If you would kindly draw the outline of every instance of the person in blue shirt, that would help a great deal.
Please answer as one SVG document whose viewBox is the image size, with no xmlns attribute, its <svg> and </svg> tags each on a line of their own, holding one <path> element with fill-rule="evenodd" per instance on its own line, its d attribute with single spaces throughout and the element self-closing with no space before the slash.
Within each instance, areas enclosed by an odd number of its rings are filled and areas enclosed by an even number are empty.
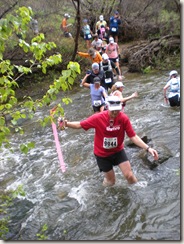
<svg viewBox="0 0 184 244">
<path fill-rule="evenodd" d="M 109 26 L 110 24 L 109 31 L 109 35 L 113 37 L 116 43 L 118 43 L 118 30 L 119 26 L 121 23 L 120 16 L 118 11 L 115 11 L 114 16 L 110 17 L 110 21 Z"/>
<path fill-rule="evenodd" d="M 93 80 L 94 83 L 92 84 L 87 83 L 84 78 L 82 81 L 81 85 L 90 89 L 91 101 L 94 113 L 96 113 L 104 111 L 105 105 L 105 99 L 107 96 L 106 91 L 105 93 L 105 88 L 100 85 L 101 82 L 99 77 L 95 77 Z"/>
</svg>

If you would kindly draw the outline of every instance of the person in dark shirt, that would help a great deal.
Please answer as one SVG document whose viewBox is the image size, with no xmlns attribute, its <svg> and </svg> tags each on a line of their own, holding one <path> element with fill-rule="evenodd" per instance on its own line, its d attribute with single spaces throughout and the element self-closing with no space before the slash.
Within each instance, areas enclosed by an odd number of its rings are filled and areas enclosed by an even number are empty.
<svg viewBox="0 0 184 244">
<path fill-rule="evenodd" d="M 110 28 L 109 32 L 110 36 L 114 38 L 115 42 L 118 43 L 119 26 L 122 22 L 120 19 L 120 16 L 118 11 L 115 11 L 114 16 L 110 17 Z"/>
<path fill-rule="evenodd" d="M 103 54 L 102 55 L 102 59 L 104 59 L 100 62 L 99 66 L 100 64 L 100 71 L 103 71 L 105 75 L 105 88 L 106 90 L 111 89 L 113 84 L 114 84 L 114 75 L 113 70 L 115 70 L 118 76 L 118 80 L 122 80 L 122 76 L 120 75 L 119 70 L 118 68 L 112 60 L 109 60 L 109 58 L 107 54 L 105 53 Z"/>
<path fill-rule="evenodd" d="M 100 71 L 99 66 L 99 64 L 97 63 L 93 63 L 92 66 L 92 70 L 89 70 L 86 74 L 82 80 L 83 84 L 85 80 L 86 83 L 93 84 L 94 84 L 94 79 L 95 77 L 99 77 L 101 82 L 101 86 L 103 86 L 106 90 L 105 79 L 105 75 L 103 71 Z"/>
</svg>

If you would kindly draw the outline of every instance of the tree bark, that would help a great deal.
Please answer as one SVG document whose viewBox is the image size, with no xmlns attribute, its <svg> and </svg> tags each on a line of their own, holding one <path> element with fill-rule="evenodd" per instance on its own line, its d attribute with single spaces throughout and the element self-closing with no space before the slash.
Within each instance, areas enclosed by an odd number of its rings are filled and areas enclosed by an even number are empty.
<svg viewBox="0 0 184 244">
<path fill-rule="evenodd" d="M 77 29 L 75 38 L 75 42 L 74 51 L 72 57 L 72 59 L 70 60 L 74 61 L 75 59 L 78 48 L 78 43 L 80 32 L 80 27 L 81 29 L 80 22 L 81 17 L 80 14 L 80 0 L 72 0 L 74 6 L 76 10 L 76 15 L 77 25 Z M 76 1 L 76 5 L 75 3 Z"/>
</svg>

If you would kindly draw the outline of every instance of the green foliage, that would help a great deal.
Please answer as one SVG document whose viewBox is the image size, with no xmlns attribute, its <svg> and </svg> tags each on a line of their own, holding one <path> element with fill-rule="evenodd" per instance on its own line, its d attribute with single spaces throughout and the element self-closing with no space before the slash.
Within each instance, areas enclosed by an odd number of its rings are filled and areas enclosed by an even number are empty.
<svg viewBox="0 0 184 244">
<path fill-rule="evenodd" d="M 179 20 L 179 16 L 176 12 L 172 11 L 168 12 L 168 11 L 163 9 L 160 13 L 160 17 L 158 18 L 160 18 L 160 22 L 169 22 L 170 20 L 177 21 Z"/>
<path fill-rule="evenodd" d="M 5 239 L 7 234 L 9 230 L 8 227 L 9 220 L 8 211 L 7 213 L 8 207 L 10 207 L 13 203 L 13 199 L 15 199 L 18 195 L 23 196 L 25 196 L 25 192 L 22 185 L 19 185 L 17 188 L 17 189 L 6 192 L 0 193 L 0 216 L 1 214 L 0 223 L 0 238 Z"/>
<path fill-rule="evenodd" d="M 147 74 L 151 72 L 151 66 L 147 66 L 146 68 L 142 69 L 142 72 L 145 74 Z"/>
<path fill-rule="evenodd" d="M 168 12 L 167 10 L 163 10 L 160 12 L 159 19 L 161 27 L 161 34 L 163 30 L 165 32 L 167 31 L 168 34 L 179 34 L 180 32 L 180 15 L 177 15 L 179 14 L 173 11 Z"/>
<path fill-rule="evenodd" d="M 45 235 L 45 233 L 48 229 L 48 226 L 45 224 L 44 224 L 41 229 L 41 232 L 36 234 L 36 235 L 38 238 L 38 240 L 47 240 L 48 236 Z"/>
<path fill-rule="evenodd" d="M 23 144 L 20 145 L 20 149 L 23 153 L 27 154 L 30 148 L 31 149 L 35 147 L 35 143 L 33 142 L 29 142 L 27 145 Z"/>
<path fill-rule="evenodd" d="M 44 96 L 42 98 L 35 101 L 30 97 L 25 97 L 23 102 L 21 104 L 21 109 L 17 108 L 18 103 L 15 92 L 16 87 L 18 87 L 18 82 L 21 77 L 32 73 L 34 68 L 40 69 L 43 74 L 46 74 L 49 68 L 62 63 L 62 55 L 59 53 L 53 54 L 49 56 L 48 52 L 56 48 L 56 44 L 53 42 L 45 42 L 45 37 L 43 33 L 41 33 L 29 41 L 26 40 L 26 36 L 31 18 L 32 18 L 33 13 L 31 8 L 21 7 L 16 11 L 15 15 L 7 15 L 5 19 L 0 19 L 0 94 L 0 146 L 5 145 L 6 147 L 10 146 L 8 138 L 10 134 L 10 129 L 20 133 L 24 133 L 22 128 L 18 124 L 19 119 L 33 118 L 34 114 L 38 108 L 49 105 L 51 102 L 56 100 L 58 95 L 61 90 L 65 91 L 71 89 L 78 74 L 80 74 L 80 65 L 76 62 L 68 62 L 67 70 L 62 70 L 61 75 L 55 79 Z M 26 61 L 28 66 L 25 66 L 12 64 L 9 60 L 4 60 L 3 57 L 8 41 L 12 39 L 15 34 L 19 36 L 17 43 L 21 49 L 32 57 Z M 25 153 L 36 145 L 32 142 L 31 142 L 26 145 L 24 144 L 20 145 L 20 150 Z M 51 121 L 51 117 L 49 116 L 40 121 L 43 127 L 52 122 Z M 62 98 L 62 102 L 67 104 L 72 101 L 67 98 Z M 12 117 L 10 123 L 7 123 L 6 116 Z M 59 111 L 63 111 L 59 105 L 58 107 Z"/>
</svg>

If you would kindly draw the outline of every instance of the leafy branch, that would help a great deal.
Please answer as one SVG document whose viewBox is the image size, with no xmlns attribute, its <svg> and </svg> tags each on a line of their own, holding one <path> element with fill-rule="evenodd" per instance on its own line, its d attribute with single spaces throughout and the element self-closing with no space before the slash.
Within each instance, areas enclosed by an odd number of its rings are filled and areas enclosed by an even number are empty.
<svg viewBox="0 0 184 244">
<path fill-rule="evenodd" d="M 18 82 L 20 78 L 33 72 L 33 68 L 35 67 L 40 70 L 43 74 L 46 74 L 48 69 L 49 68 L 62 63 L 62 55 L 57 53 L 48 57 L 47 52 L 56 48 L 56 44 L 53 42 L 45 42 L 45 37 L 43 33 L 41 33 L 33 38 L 30 43 L 26 41 L 27 30 L 33 13 L 31 8 L 21 7 L 16 11 L 15 15 L 7 15 L 5 19 L 0 19 L 0 146 L 4 145 L 9 148 L 10 144 L 8 137 L 12 128 L 15 132 L 24 133 L 23 129 L 18 124 L 19 119 L 23 119 L 27 118 L 31 119 L 34 117 L 34 113 L 41 107 L 49 105 L 51 102 L 56 100 L 59 92 L 63 90 L 64 91 L 71 89 L 78 74 L 80 74 L 80 65 L 76 62 L 69 62 L 67 66 L 67 70 L 62 70 L 61 75 L 53 81 L 45 95 L 42 98 L 35 101 L 30 97 L 25 97 L 24 101 L 19 105 L 16 96 L 15 89 L 19 87 Z M 10 60 L 5 60 L 3 57 L 9 39 L 10 41 L 14 34 L 19 35 L 18 45 L 25 53 L 29 53 L 32 57 L 27 62 L 27 66 L 12 64 Z M 25 153 L 27 153 L 29 149 L 34 147 L 34 142 L 31 142 L 26 145 L 20 145 L 20 149 Z M 51 117 L 49 116 L 40 120 L 41 125 L 44 126 L 51 122 Z M 56 114 L 65 112 L 59 103 Z M 70 98 L 62 98 L 62 102 L 67 103 L 72 102 Z M 11 118 L 9 124 L 7 120 L 7 115 Z"/>
</svg>

